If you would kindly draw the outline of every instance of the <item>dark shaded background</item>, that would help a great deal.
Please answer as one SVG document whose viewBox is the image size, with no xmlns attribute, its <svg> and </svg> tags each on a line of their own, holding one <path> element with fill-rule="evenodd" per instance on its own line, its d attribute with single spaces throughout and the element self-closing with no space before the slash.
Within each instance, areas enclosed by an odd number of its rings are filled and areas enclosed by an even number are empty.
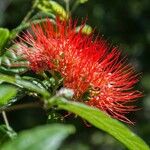
<svg viewBox="0 0 150 150">
<path fill-rule="evenodd" d="M 134 126 L 129 126 L 132 130 L 142 137 L 146 142 L 150 144 L 150 66 L 149 68 L 150 62 L 150 1 L 148 0 L 107 0 L 89 0 L 86 4 L 80 5 L 73 15 L 74 17 L 83 18 L 88 16 L 88 22 L 92 27 L 96 27 L 96 31 L 100 32 L 106 39 L 115 45 L 119 45 L 122 50 L 129 55 L 129 61 L 135 66 L 137 71 L 141 73 L 141 82 L 137 85 L 139 89 L 144 92 L 144 97 L 136 103 L 143 109 L 137 112 L 132 114 L 128 116 L 137 122 Z M 65 123 L 74 123 L 77 129 L 77 133 L 73 136 L 69 138 L 61 149 L 62 150 L 118 150 L 125 149 L 121 144 L 114 139 L 108 135 L 94 128 L 85 127 L 84 121 L 79 118 L 69 117 L 64 120 Z M 32 0 L 0 0 L 0 26 L 5 27 L 11 29 L 15 28 L 21 21 L 31 6 Z M 8 117 L 13 128 L 17 131 L 24 129 L 30 128 L 40 124 L 44 124 L 47 120 L 46 119 L 46 112 L 39 108 L 30 109 L 14 111 L 8 113 Z M 25 97 L 23 101 L 28 102 L 32 99 Z M 22 104 L 22 101 L 18 102 Z M 2 118 L 0 121 L 2 124 Z M 57 121 L 56 119 L 53 121 Z"/>
</svg>

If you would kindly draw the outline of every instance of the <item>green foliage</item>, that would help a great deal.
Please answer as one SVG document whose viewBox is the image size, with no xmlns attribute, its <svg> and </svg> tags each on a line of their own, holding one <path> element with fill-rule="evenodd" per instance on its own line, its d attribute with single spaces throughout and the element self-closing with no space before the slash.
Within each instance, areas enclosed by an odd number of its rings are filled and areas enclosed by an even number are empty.
<svg viewBox="0 0 150 150">
<path fill-rule="evenodd" d="M 34 92 L 35 92 L 41 95 L 45 98 L 50 96 L 50 94 L 43 86 L 42 88 L 40 84 L 38 85 L 32 82 L 21 78 L 22 77 L 16 76 L 11 76 L 5 75 L 0 73 L 0 81 L 1 83 L 5 82 L 13 84 L 21 88 L 24 88 L 29 91 Z"/>
<path fill-rule="evenodd" d="M 18 137 L 12 141 L 6 143 L 1 149 L 2 150 L 44 150 L 57 150 L 60 146 L 64 139 L 71 134 L 75 132 L 75 128 L 73 126 L 69 125 L 55 124 L 51 124 L 53 125 L 46 125 L 34 128 L 27 131 L 22 131 L 24 132 L 19 133 Z"/>
<path fill-rule="evenodd" d="M 132 150 L 133 150 L 137 147 L 141 148 L 143 150 L 147 150 L 149 149 L 145 142 L 140 138 L 132 132 L 125 126 L 123 124 L 116 120 L 111 118 L 107 115 L 98 109 L 92 108 L 81 103 L 79 103 L 68 101 L 61 97 L 53 97 L 48 100 L 48 97 L 51 97 L 43 87 L 39 87 L 33 84 L 33 83 L 20 78 L 21 77 L 14 77 L 0 74 L 0 81 L 2 82 L 6 82 L 14 84 L 25 88 L 30 91 L 35 92 L 38 94 L 39 94 L 44 97 L 45 104 L 47 105 L 48 103 L 48 108 L 49 108 L 56 105 L 59 107 L 57 108 L 63 109 L 76 114 L 83 118 L 96 127 L 108 133 L 113 136 L 121 142 L 127 147 Z"/>
<path fill-rule="evenodd" d="M 74 102 L 68 101 L 62 98 L 56 97 L 49 99 L 50 105 L 58 105 L 58 108 L 63 109 L 76 114 L 77 115 L 78 115 L 96 127 L 108 133 L 124 144 L 127 147 L 131 150 L 134 150 L 138 148 L 140 150 L 148 150 L 150 149 L 146 143 L 140 138 L 130 130 L 124 125 L 118 121 L 110 117 L 103 112 L 97 109 L 93 108 L 92 108 L 81 103 Z"/>
<path fill-rule="evenodd" d="M 18 91 L 18 88 L 16 86 L 5 84 L 0 84 L 0 106 L 2 106 L 6 104 L 8 104 L 11 99 L 15 98 L 16 95 Z"/>
<path fill-rule="evenodd" d="M 55 14 L 57 16 L 61 17 L 61 18 L 66 20 L 68 18 L 68 14 L 67 13 L 63 7 L 64 6 L 62 6 L 58 3 L 54 1 L 50 0 L 40 0 L 38 6 L 37 7 L 42 11 L 47 13 L 51 12 Z"/>
<path fill-rule="evenodd" d="M 4 28 L 0 28 L 0 56 L 2 54 L 4 50 L 3 49 L 9 37 L 9 30 Z"/>
<path fill-rule="evenodd" d="M 81 30 L 82 33 L 88 35 L 90 35 L 92 32 L 92 27 L 86 24 L 86 25 L 83 26 L 83 25 L 76 27 L 76 32 L 79 32 Z"/>
<path fill-rule="evenodd" d="M 6 50 L 4 54 L 1 56 L 0 57 L 0 71 L 4 73 L 11 74 L 20 74 L 25 73 L 28 69 L 28 62 L 19 56 L 17 56 L 16 51 L 15 53 L 14 49 L 16 50 L 18 49 L 17 45 L 13 45 L 13 46 L 9 48 L 12 50 Z"/>
<path fill-rule="evenodd" d="M 14 50 L 18 49 L 17 45 L 12 45 L 11 41 L 8 42 L 9 39 L 12 40 L 16 38 L 19 33 L 26 29 L 31 27 L 31 24 L 40 24 L 48 18 L 55 24 L 56 16 L 60 16 L 61 20 L 67 20 L 69 15 L 69 0 L 66 0 L 66 9 L 68 6 L 68 10 L 65 10 L 64 7 L 55 1 L 49 0 L 35 0 L 31 10 L 27 14 L 20 24 L 10 32 L 7 28 L 0 28 L 0 106 L 8 106 L 13 98 L 15 98 L 19 91 L 24 91 L 24 93 L 37 97 L 44 103 L 45 109 L 53 107 L 58 106 L 55 108 L 66 110 L 80 116 L 94 126 L 106 132 L 114 137 L 122 143 L 128 148 L 132 150 L 138 149 L 141 150 L 148 150 L 149 148 L 146 143 L 124 125 L 118 121 L 109 117 L 109 116 L 99 110 L 90 107 L 83 104 L 66 100 L 61 97 L 69 98 L 59 91 L 56 93 L 62 98 L 55 97 L 51 98 L 56 92 L 57 88 L 62 86 L 60 84 L 56 85 L 56 83 L 51 76 L 47 78 L 43 79 L 44 77 L 39 74 L 40 78 L 36 79 L 36 74 L 32 73 L 32 78 L 29 74 L 28 62 L 16 54 Z M 95 25 L 100 26 L 100 30 L 107 35 L 113 37 L 114 41 L 121 41 L 127 47 L 128 44 L 130 54 L 137 58 L 138 62 L 132 62 L 138 65 L 144 70 L 149 69 L 148 57 L 144 57 L 149 55 L 149 51 L 147 51 L 150 37 L 149 35 L 148 24 L 146 17 L 148 13 L 147 8 L 149 1 L 145 0 L 139 3 L 137 0 L 133 1 L 128 0 L 124 2 L 116 1 L 117 2 L 103 0 L 99 3 L 98 1 L 89 1 L 87 4 L 86 10 L 82 7 L 76 11 L 74 11 L 78 5 L 86 2 L 89 0 L 74 0 L 74 4 L 71 10 L 80 16 L 84 14 L 88 14 L 90 22 Z M 35 128 L 28 131 L 21 132 L 17 138 L 5 144 L 2 150 L 41 150 L 44 146 L 44 150 L 49 149 L 53 150 L 58 149 L 65 138 L 70 134 L 74 132 L 74 128 L 70 126 L 55 124 Z M 7 129 L 5 125 L 0 125 L 0 145 L 16 136 L 16 133 L 11 129 Z M 91 34 L 92 30 L 91 26 L 87 25 L 83 26 L 79 26 L 75 29 L 77 33 L 81 30 L 82 33 L 87 35 Z M 148 135 L 146 139 L 148 142 L 149 136 L 149 123 L 144 120 L 140 121 L 143 126 L 139 128 L 143 132 Z M 49 115 L 50 123 L 55 122 L 62 117 L 58 114 L 53 112 Z M 146 90 L 149 90 L 149 73 L 146 74 L 148 75 L 143 77 L 142 83 Z M 149 109 L 147 104 L 145 104 L 147 113 L 148 113 Z M 4 19 L 9 22 L 7 19 L 10 14 Z M 18 12 L 16 16 L 15 18 L 18 18 Z M 10 49 L 6 51 L 6 47 Z M 55 89 L 53 93 L 52 87 Z M 145 125 L 148 128 L 145 130 Z M 15 19 L 10 20 L 13 22 Z M 73 2 L 70 1 L 71 5 Z"/>
<path fill-rule="evenodd" d="M 8 130 L 6 126 L 4 125 L 0 125 L 0 148 L 4 143 L 5 142 L 11 139 L 14 139 L 16 136 L 17 135 L 16 132 L 15 132 L 11 129 Z"/>
</svg>

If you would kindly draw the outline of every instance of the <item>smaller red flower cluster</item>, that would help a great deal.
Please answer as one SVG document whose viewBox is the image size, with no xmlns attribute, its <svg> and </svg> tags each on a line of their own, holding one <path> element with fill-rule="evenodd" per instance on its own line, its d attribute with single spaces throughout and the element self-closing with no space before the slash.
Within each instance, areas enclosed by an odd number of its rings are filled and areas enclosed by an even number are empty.
<svg viewBox="0 0 150 150">
<path fill-rule="evenodd" d="M 73 89 L 75 94 L 73 99 L 77 101 L 81 101 L 89 105 L 100 109 L 106 112 L 110 115 L 120 120 L 129 123 L 133 123 L 124 116 L 129 112 L 135 110 L 135 106 L 130 106 L 129 103 L 142 96 L 140 92 L 133 89 L 134 84 L 138 81 L 137 77 L 132 66 L 126 63 L 126 58 L 121 58 L 121 54 L 119 50 L 115 47 L 111 47 L 107 42 L 101 39 L 97 39 L 93 40 L 93 35 L 87 36 L 82 34 L 81 30 L 76 34 L 75 29 L 77 23 L 72 23 L 72 21 L 67 22 L 63 22 L 58 19 L 57 18 L 55 26 L 48 20 L 41 25 L 34 25 L 32 28 L 32 34 L 29 32 L 25 35 L 22 42 L 18 43 L 20 47 L 19 52 L 24 55 L 26 59 L 30 62 L 30 66 L 33 71 L 39 72 L 44 71 L 59 72 L 63 80 L 64 85 L 63 86 L 68 88 Z"/>
</svg>

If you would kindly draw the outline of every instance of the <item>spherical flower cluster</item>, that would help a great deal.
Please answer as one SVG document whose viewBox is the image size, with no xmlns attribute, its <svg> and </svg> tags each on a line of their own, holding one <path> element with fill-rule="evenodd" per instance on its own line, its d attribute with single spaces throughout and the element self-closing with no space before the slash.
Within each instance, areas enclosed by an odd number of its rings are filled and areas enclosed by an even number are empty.
<svg viewBox="0 0 150 150">
<path fill-rule="evenodd" d="M 128 123 L 132 123 L 125 115 L 131 111 L 135 111 L 135 106 L 129 105 L 129 104 L 142 95 L 139 91 L 133 89 L 133 87 L 138 80 L 137 75 L 134 70 L 132 66 L 126 62 L 126 58 L 121 56 L 121 52 L 115 47 L 110 46 L 106 41 L 101 38 L 93 38 L 93 33 L 89 36 L 82 34 L 82 29 L 77 33 L 75 29 L 77 22 L 72 23 L 74 22 L 70 19 L 69 21 L 60 21 L 58 18 L 55 25 L 48 20 L 41 25 L 34 25 L 32 28 L 32 32 L 28 32 L 23 38 L 22 42 L 19 42 L 18 45 L 20 46 L 19 53 L 23 54 L 30 64 L 32 70 L 38 73 L 43 71 L 58 72 L 63 79 L 63 86 L 67 88 L 73 89 L 74 93 L 73 100 L 82 102 L 99 109 L 107 113 L 113 117 Z M 84 27 L 84 24 L 81 26 Z"/>
</svg>

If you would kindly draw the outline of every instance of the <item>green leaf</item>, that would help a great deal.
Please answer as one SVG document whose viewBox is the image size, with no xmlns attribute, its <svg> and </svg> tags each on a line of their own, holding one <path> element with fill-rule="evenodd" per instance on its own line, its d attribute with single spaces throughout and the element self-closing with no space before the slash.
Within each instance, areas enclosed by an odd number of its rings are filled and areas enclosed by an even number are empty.
<svg viewBox="0 0 150 150">
<path fill-rule="evenodd" d="M 58 3 L 54 1 L 50 0 L 40 0 L 38 6 L 37 5 L 38 9 L 39 9 L 44 12 L 47 13 L 51 12 L 55 14 L 56 15 L 61 17 L 61 19 L 65 19 L 65 21 L 68 17 L 68 15 L 64 8 Z"/>
<path fill-rule="evenodd" d="M 147 144 L 139 137 L 126 127 L 125 125 L 118 121 L 110 117 L 106 114 L 98 109 L 90 107 L 84 104 L 71 101 L 68 101 L 63 98 L 58 97 L 54 97 L 49 100 L 50 105 L 56 105 L 59 107 L 57 108 L 63 109 L 76 114 L 77 115 L 78 115 L 89 122 L 89 123 L 98 128 L 108 133 L 124 144 L 125 146 L 131 150 L 136 150 L 134 149 L 141 150 L 150 150 Z"/>
<path fill-rule="evenodd" d="M 53 124 L 51 125 L 47 125 L 28 130 L 29 131 L 24 131 L 19 134 L 18 137 L 11 142 L 7 142 L 2 148 L 1 150 L 57 150 L 60 146 L 64 139 L 69 135 L 75 132 L 75 128 L 74 127 L 70 125 Z"/>
<path fill-rule="evenodd" d="M 21 88 L 24 88 L 28 90 L 28 91 L 35 92 L 38 94 L 42 95 L 44 98 L 50 97 L 50 94 L 44 87 L 38 86 L 37 82 L 36 84 L 35 84 L 30 81 L 22 79 L 21 77 L 17 76 L 11 76 L 0 73 L 0 83 L 3 83 L 4 82 L 13 84 Z"/>
<path fill-rule="evenodd" d="M 17 132 L 15 132 L 11 129 L 8 130 L 6 126 L 7 125 L 0 125 L 0 146 L 3 144 L 5 144 L 3 143 L 9 140 L 14 138 L 14 136 L 15 138 L 17 134 L 15 133 Z"/>
<path fill-rule="evenodd" d="M 5 84 L 0 84 L 0 106 L 10 103 L 8 102 L 15 97 L 18 91 L 18 88 L 16 86 Z"/>
<path fill-rule="evenodd" d="M 9 37 L 9 30 L 4 28 L 0 28 L 0 55 L 3 53 L 2 50 Z"/>
<path fill-rule="evenodd" d="M 76 27 L 75 31 L 78 32 L 81 30 L 82 33 L 88 35 L 90 35 L 92 32 L 92 27 L 86 24 L 86 25 L 83 26 L 83 25 Z"/>
<path fill-rule="evenodd" d="M 0 72 L 2 73 L 11 74 L 9 75 L 16 74 L 22 74 L 26 72 L 27 72 L 28 69 L 24 67 L 13 68 L 9 68 L 2 66 L 0 66 Z"/>
<path fill-rule="evenodd" d="M 8 74 L 20 74 L 25 73 L 28 69 L 28 61 L 27 61 L 19 56 L 18 57 L 15 51 L 17 50 L 17 47 L 18 49 L 17 45 L 14 44 L 12 47 L 10 47 L 11 50 L 4 51 L 6 52 L 1 56 L 0 57 L 0 72 Z"/>
</svg>

